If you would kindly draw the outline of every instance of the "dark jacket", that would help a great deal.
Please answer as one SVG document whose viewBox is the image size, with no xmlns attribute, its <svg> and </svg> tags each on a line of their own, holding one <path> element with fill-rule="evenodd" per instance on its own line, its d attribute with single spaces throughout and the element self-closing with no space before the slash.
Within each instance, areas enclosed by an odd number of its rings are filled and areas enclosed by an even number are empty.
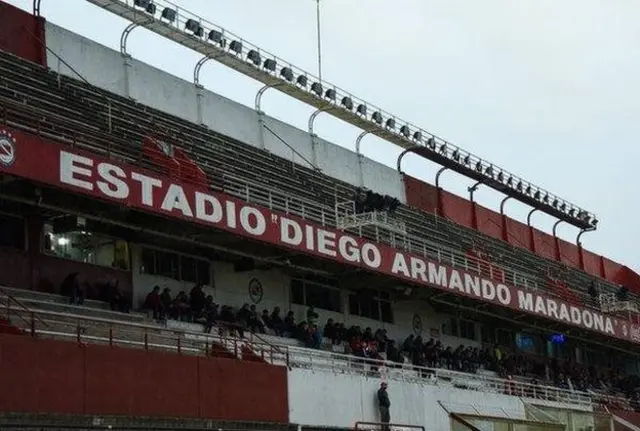
<svg viewBox="0 0 640 431">
<path fill-rule="evenodd" d="M 390 402 L 388 394 L 386 388 L 380 388 L 377 393 L 378 401 L 380 407 L 384 407 L 389 408 L 390 406 Z"/>
</svg>

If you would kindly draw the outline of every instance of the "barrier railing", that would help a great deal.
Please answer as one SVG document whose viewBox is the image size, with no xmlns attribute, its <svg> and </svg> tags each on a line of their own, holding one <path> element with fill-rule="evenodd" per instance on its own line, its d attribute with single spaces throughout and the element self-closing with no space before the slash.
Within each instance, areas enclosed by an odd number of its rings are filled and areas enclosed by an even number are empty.
<svg viewBox="0 0 640 431">
<path fill-rule="evenodd" d="M 46 323 L 21 301 L 16 298 L 0 286 L 0 305 L 4 305 L 5 316 L 4 316 L 9 324 L 12 324 L 13 317 L 16 317 L 29 327 L 28 329 L 32 336 L 36 336 L 35 329 L 35 323 L 38 322 L 44 327 L 49 327 Z M 15 311 L 19 309 L 19 313 Z M 20 328 L 26 330 L 27 328 Z"/>
<path fill-rule="evenodd" d="M 14 305 L 8 307 L 12 313 L 21 314 L 32 335 L 41 338 L 50 338 L 74 341 L 84 344 L 88 343 L 156 350 L 172 351 L 181 354 L 209 356 L 227 356 L 241 358 L 247 354 L 271 364 L 293 368 L 377 377 L 390 381 L 408 382 L 429 385 L 448 386 L 454 388 L 581 405 L 591 406 L 597 396 L 584 392 L 504 379 L 480 374 L 472 374 L 443 369 L 435 369 L 366 358 L 281 344 L 267 343 L 255 337 L 250 339 L 227 335 L 224 328 L 215 327 L 212 333 L 178 330 L 162 325 L 145 324 L 42 310 L 27 310 Z"/>
</svg>

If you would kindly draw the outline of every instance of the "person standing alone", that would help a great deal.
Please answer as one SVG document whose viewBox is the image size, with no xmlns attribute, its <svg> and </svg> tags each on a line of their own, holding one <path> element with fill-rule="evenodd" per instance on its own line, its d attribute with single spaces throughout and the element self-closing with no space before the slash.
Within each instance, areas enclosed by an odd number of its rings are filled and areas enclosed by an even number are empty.
<svg viewBox="0 0 640 431">
<path fill-rule="evenodd" d="M 382 424 L 382 431 L 389 431 L 390 413 L 390 402 L 389 397 L 387 391 L 387 382 L 382 382 L 378 391 L 377 394 L 378 403 L 380 415 L 380 421 Z"/>
</svg>

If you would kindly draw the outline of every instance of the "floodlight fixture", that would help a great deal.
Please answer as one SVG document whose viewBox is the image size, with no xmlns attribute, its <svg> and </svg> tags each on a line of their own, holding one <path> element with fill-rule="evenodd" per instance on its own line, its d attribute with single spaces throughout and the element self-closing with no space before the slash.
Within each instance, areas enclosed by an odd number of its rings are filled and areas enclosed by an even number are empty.
<svg viewBox="0 0 640 431">
<path fill-rule="evenodd" d="M 485 170 L 485 174 L 488 176 L 493 177 L 493 168 L 492 166 L 488 166 Z"/>
<path fill-rule="evenodd" d="M 243 45 L 241 41 L 237 40 L 233 40 L 230 44 L 229 49 L 231 51 L 237 55 L 241 54 L 242 53 Z"/>
<path fill-rule="evenodd" d="M 329 100 L 334 101 L 336 100 L 336 91 L 333 89 L 327 89 L 325 92 L 324 97 Z"/>
<path fill-rule="evenodd" d="M 455 149 L 452 154 L 452 159 L 457 162 L 460 162 L 460 157 L 459 150 L 457 149 Z"/>
<path fill-rule="evenodd" d="M 353 110 L 353 105 L 354 107 L 353 101 L 350 97 L 346 96 L 344 97 L 343 97 L 341 101 L 341 105 L 346 109 L 350 111 Z"/>
<path fill-rule="evenodd" d="M 382 115 L 380 111 L 375 111 L 372 115 L 371 120 L 380 125 L 383 121 Z"/>
<path fill-rule="evenodd" d="M 387 120 L 385 124 L 385 127 L 388 129 L 394 130 L 395 129 L 396 123 L 395 119 L 391 118 L 387 119 Z"/>
<path fill-rule="evenodd" d="M 421 142 L 422 142 L 423 137 L 422 132 L 418 130 L 413 133 L 413 140 L 420 143 Z"/>
<path fill-rule="evenodd" d="M 319 82 L 314 82 L 311 87 L 311 91 L 317 95 L 317 96 L 322 97 L 323 91 L 323 87 L 321 83 Z"/>
<path fill-rule="evenodd" d="M 177 15 L 177 14 L 176 10 L 169 7 L 165 7 L 162 12 L 161 14 L 161 18 L 171 23 L 175 22 Z"/>
<path fill-rule="evenodd" d="M 364 104 L 359 104 L 356 111 L 357 114 L 362 116 L 366 117 L 367 113 L 367 106 Z"/>
<path fill-rule="evenodd" d="M 291 82 L 292 82 L 294 78 L 294 74 L 291 68 L 287 67 L 283 67 L 280 72 L 280 76 L 283 77 L 286 81 Z"/>
<path fill-rule="evenodd" d="M 156 11 L 156 5 L 150 0 L 134 0 L 134 6 L 143 9 L 149 14 L 151 15 L 155 15 Z"/>
<path fill-rule="evenodd" d="M 301 87 L 306 88 L 308 84 L 308 79 L 306 75 L 299 75 L 296 81 L 297 84 Z"/>
<path fill-rule="evenodd" d="M 225 40 L 223 36 L 222 32 L 218 31 L 214 29 L 215 30 L 210 30 L 208 34 L 208 40 L 212 42 L 216 43 L 224 47 L 225 43 Z"/>
<path fill-rule="evenodd" d="M 252 49 L 248 52 L 247 56 L 247 60 L 251 61 L 255 66 L 260 66 L 261 62 L 262 62 L 260 54 L 257 50 Z"/>
<path fill-rule="evenodd" d="M 405 138 L 409 138 L 410 134 L 410 130 L 408 126 L 406 125 L 404 125 L 400 128 L 400 132 Z"/>
<path fill-rule="evenodd" d="M 198 37 L 202 37 L 204 33 L 204 31 L 200 23 L 193 19 L 188 19 L 185 24 L 185 29 L 189 31 L 194 35 Z"/>
<path fill-rule="evenodd" d="M 271 72 L 275 72 L 277 67 L 277 65 L 276 60 L 272 59 L 266 59 L 263 64 L 264 69 L 265 69 Z"/>
</svg>

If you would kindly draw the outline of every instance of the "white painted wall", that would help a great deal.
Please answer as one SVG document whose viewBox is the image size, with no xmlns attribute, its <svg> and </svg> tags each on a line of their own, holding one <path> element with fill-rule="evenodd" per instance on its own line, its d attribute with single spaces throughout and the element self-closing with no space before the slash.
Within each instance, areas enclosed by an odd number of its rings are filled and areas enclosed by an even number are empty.
<svg viewBox="0 0 640 431">
<path fill-rule="evenodd" d="M 379 378 L 340 374 L 302 369 L 291 369 L 288 374 L 289 390 L 290 422 L 305 425 L 351 427 L 358 421 L 369 422 L 379 422 L 379 416 L 375 397 L 381 381 Z M 485 412 L 496 411 L 501 408 L 507 411 L 524 415 L 524 405 L 518 397 L 456 389 L 449 386 L 441 387 L 437 385 L 390 381 L 388 389 L 391 405 L 391 423 L 424 426 L 427 431 L 451 430 L 449 415 L 438 402 L 463 406 L 472 405 Z"/>
<path fill-rule="evenodd" d="M 47 46 L 52 52 L 47 52 L 47 61 L 50 68 L 58 73 L 78 79 L 77 74 L 59 60 L 58 55 L 87 81 L 101 88 L 122 96 L 129 97 L 143 104 L 195 123 L 201 123 L 218 132 L 258 148 L 265 149 L 279 156 L 294 160 L 297 164 L 308 165 L 303 160 L 271 133 L 263 128 L 263 124 L 269 127 L 299 154 L 322 169 L 324 173 L 353 185 L 366 187 L 377 192 L 398 198 L 402 202 L 407 202 L 401 175 L 394 168 L 383 165 L 364 157 L 359 158 L 356 153 L 317 137 L 314 141 L 306 130 L 301 130 L 202 88 L 196 87 L 193 83 L 131 58 L 125 58 L 118 52 L 48 22 L 46 22 Z"/>
<path fill-rule="evenodd" d="M 290 422 L 305 425 L 345 427 L 353 427 L 356 422 L 379 422 L 379 416 L 376 399 L 376 394 L 382 380 L 376 377 L 294 368 L 288 371 L 288 379 Z M 446 383 L 418 383 L 390 380 L 388 384 L 388 391 L 391 403 L 391 422 L 398 424 L 424 426 L 426 431 L 438 431 L 451 429 L 449 412 L 476 414 L 484 416 L 522 418 L 526 417 L 525 402 L 519 397 L 487 392 L 457 389 Z M 535 401 L 538 406 L 544 405 L 544 411 L 578 410 L 588 413 L 591 409 L 564 403 L 543 403 Z M 579 415 L 583 423 L 593 418 L 589 415 Z"/>
</svg>

